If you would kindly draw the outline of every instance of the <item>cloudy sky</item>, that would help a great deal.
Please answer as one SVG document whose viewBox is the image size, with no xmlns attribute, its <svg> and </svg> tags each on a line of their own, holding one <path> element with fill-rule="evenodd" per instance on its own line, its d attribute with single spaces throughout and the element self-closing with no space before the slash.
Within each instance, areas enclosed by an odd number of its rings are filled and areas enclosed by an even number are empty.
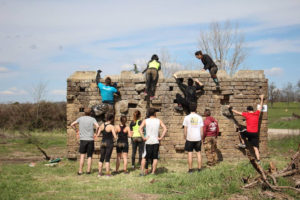
<svg viewBox="0 0 300 200">
<path fill-rule="evenodd" d="M 253 0 L 249 1 L 229 0 L 225 1 L 217 0 L 205 1 L 197 0 L 154 0 L 150 1 L 142 0 L 112 0 L 108 1 L 100 0 L 96 1 L 68 0 L 25 0 L 0 0 L 0 102 L 32 101 L 32 88 L 42 82 L 47 84 L 47 100 L 56 101 L 65 100 L 66 80 L 72 73 L 78 70 L 97 70 L 100 65 L 105 74 L 116 74 L 135 63 L 141 64 L 150 58 L 153 53 L 159 54 L 162 49 L 166 49 L 175 61 L 182 65 L 192 65 L 197 69 L 203 65 L 192 55 L 198 47 L 199 32 L 207 30 L 211 22 L 222 22 L 229 20 L 235 23 L 239 23 L 239 29 L 245 33 L 248 56 L 243 66 L 248 69 L 263 69 L 270 80 L 275 82 L 278 87 L 283 87 L 289 82 L 296 83 L 300 78 L 299 58 L 300 54 L 300 0 L 294 0 L 263 0 Z"/>
</svg>

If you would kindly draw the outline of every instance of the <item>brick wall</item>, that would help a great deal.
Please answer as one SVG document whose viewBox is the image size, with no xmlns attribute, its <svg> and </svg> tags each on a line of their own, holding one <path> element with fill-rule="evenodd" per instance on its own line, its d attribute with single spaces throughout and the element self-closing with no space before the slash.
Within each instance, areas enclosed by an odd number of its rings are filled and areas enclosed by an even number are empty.
<svg viewBox="0 0 300 200">
<path fill-rule="evenodd" d="M 219 153 L 224 160 L 230 160 L 244 158 L 243 152 L 237 149 L 235 145 L 239 143 L 236 125 L 222 114 L 225 105 L 229 103 L 237 110 L 245 111 L 247 106 L 252 105 L 255 109 L 259 101 L 259 95 L 263 94 L 267 95 L 268 87 L 268 81 L 265 77 L 263 71 L 240 70 L 233 77 L 229 77 L 225 71 L 219 70 L 218 75 L 221 87 L 221 91 L 217 91 L 214 83 L 207 72 L 197 71 L 180 71 L 176 73 L 179 78 L 184 78 L 184 82 L 187 83 L 187 78 L 197 78 L 205 85 L 204 89 L 205 93 L 198 98 L 198 107 L 197 112 L 202 116 L 205 108 L 210 108 L 213 116 L 218 120 L 221 134 L 218 140 Z M 146 100 L 142 90 L 145 88 L 145 79 L 143 74 L 135 74 L 124 70 L 119 76 L 110 76 L 113 82 L 117 82 L 122 96 L 116 99 L 116 115 L 115 119 L 117 124 L 119 124 L 120 115 L 125 114 L 128 118 L 128 126 L 132 118 L 133 112 L 138 108 L 141 112 L 144 118 L 148 107 L 153 107 L 159 110 L 157 117 L 161 119 L 166 125 L 168 129 L 165 139 L 161 142 L 160 151 L 160 157 L 164 159 L 186 159 L 186 155 L 183 151 L 184 142 L 182 124 L 185 114 L 176 112 L 173 108 L 178 104 L 174 103 L 176 93 L 182 94 L 174 78 L 166 79 L 160 74 L 155 95 L 157 98 L 150 102 Z M 83 108 L 92 106 L 101 103 L 101 97 L 95 81 L 96 72 L 86 71 L 77 71 L 67 79 L 67 114 L 68 158 L 77 158 L 79 142 L 77 141 L 74 130 L 70 127 L 70 123 L 79 117 L 84 115 Z M 262 156 L 267 156 L 267 113 L 263 112 L 261 117 L 260 130 L 260 149 Z M 96 151 L 94 158 L 99 158 L 100 139 L 95 141 Z M 242 116 L 236 116 L 236 118 L 241 124 L 245 124 Z M 130 145 L 129 158 L 131 155 L 131 147 Z M 113 154 L 113 159 L 116 154 L 114 149 Z M 120 110 L 126 111 L 121 114 Z"/>
</svg>

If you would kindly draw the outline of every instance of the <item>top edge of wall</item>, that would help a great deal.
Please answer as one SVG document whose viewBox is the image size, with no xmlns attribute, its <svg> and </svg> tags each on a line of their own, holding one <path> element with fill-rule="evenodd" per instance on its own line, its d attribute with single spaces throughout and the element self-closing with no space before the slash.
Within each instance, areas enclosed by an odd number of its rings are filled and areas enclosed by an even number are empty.
<svg viewBox="0 0 300 200">
<path fill-rule="evenodd" d="M 237 71 L 231 78 L 224 70 L 219 70 L 217 74 L 218 78 L 233 79 L 240 78 L 261 79 L 265 79 L 264 71 L 262 70 L 241 70 Z M 209 78 L 210 76 L 209 72 L 207 71 L 195 70 L 181 70 L 183 71 L 178 71 L 174 73 L 179 78 Z M 145 75 L 141 73 L 135 74 L 131 71 L 122 71 L 120 75 L 109 75 L 110 78 L 111 76 L 112 81 L 119 81 L 125 79 L 133 79 L 139 82 L 139 81 L 143 82 L 144 80 Z M 97 72 L 95 71 L 76 71 L 67 79 L 70 80 L 95 80 Z M 160 79 L 164 79 L 163 75 L 160 70 L 159 77 Z M 105 76 L 104 78 L 108 77 L 109 76 Z"/>
</svg>

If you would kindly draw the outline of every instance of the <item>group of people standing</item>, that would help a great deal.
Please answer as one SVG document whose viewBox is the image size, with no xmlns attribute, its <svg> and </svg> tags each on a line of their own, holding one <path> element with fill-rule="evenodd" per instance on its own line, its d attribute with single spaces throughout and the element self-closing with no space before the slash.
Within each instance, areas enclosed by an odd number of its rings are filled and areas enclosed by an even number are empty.
<svg viewBox="0 0 300 200">
<path fill-rule="evenodd" d="M 152 175 L 156 173 L 159 151 L 159 143 L 164 137 L 167 131 L 165 124 L 161 120 L 156 117 L 156 110 L 153 108 L 148 109 L 147 118 L 142 121 L 140 120 L 141 114 L 139 110 L 135 110 L 133 118 L 129 126 L 126 125 L 127 121 L 127 116 L 121 116 L 119 125 L 114 125 L 114 114 L 108 114 L 105 122 L 100 127 L 94 118 L 90 116 L 92 110 L 88 108 L 85 111 L 85 116 L 80 117 L 70 125 L 75 129 L 78 134 L 80 141 L 80 145 L 79 149 L 80 155 L 80 162 L 78 174 L 80 176 L 83 172 L 83 168 L 85 156 L 86 154 L 88 159 L 87 174 L 91 173 L 92 156 L 94 151 L 94 139 L 102 134 L 102 140 L 100 148 L 99 172 L 97 176 L 103 176 L 102 169 L 105 161 L 106 175 L 111 177 L 110 166 L 110 161 L 114 146 L 114 140 L 117 140 L 116 147 L 117 156 L 116 163 L 116 172 L 119 173 L 120 161 L 122 157 L 124 162 L 123 166 L 125 175 L 128 173 L 127 162 L 129 146 L 128 139 L 131 138 L 132 144 L 132 168 L 136 168 L 135 161 L 136 149 L 139 148 L 139 164 L 141 168 L 141 175 L 148 174 L 148 164 L 150 163 L 152 167 L 151 171 Z M 160 136 L 159 131 L 160 127 L 164 130 Z M 79 124 L 79 129 L 76 128 L 76 124 Z M 94 133 L 94 128 L 96 129 L 96 133 Z"/>
<path fill-rule="evenodd" d="M 119 172 L 121 158 L 123 158 L 124 173 L 128 173 L 127 164 L 129 144 L 127 139 L 131 137 L 132 151 L 132 169 L 136 168 L 136 153 L 138 148 L 138 164 L 140 165 L 141 175 L 148 174 L 148 164 L 152 166 L 151 173 L 155 175 L 159 154 L 159 146 L 160 142 L 165 136 L 167 129 L 164 123 L 156 117 L 156 110 L 153 108 L 149 108 L 144 120 L 141 120 L 141 112 L 137 109 L 133 114 L 133 119 L 128 127 L 127 124 L 127 116 L 121 116 L 119 125 L 114 125 L 114 94 L 120 95 L 116 84 L 112 84 L 111 78 L 107 77 L 104 85 L 100 81 L 100 76 L 101 70 L 97 71 L 96 81 L 100 91 L 103 105 L 92 109 L 88 108 L 85 109 L 85 116 L 79 118 L 70 125 L 75 130 L 80 138 L 80 145 L 79 149 L 80 155 L 80 161 L 78 175 L 82 175 L 85 156 L 86 154 L 88 159 L 87 174 L 91 173 L 92 156 L 94 151 L 94 139 L 102 134 L 102 140 L 100 150 L 99 171 L 98 176 L 103 176 L 102 169 L 105 161 L 106 176 L 111 176 L 110 167 L 110 160 L 114 146 L 114 140 L 117 140 L 116 149 L 117 154 L 116 165 L 116 172 Z M 198 161 L 198 171 L 202 170 L 201 148 L 203 143 L 209 166 L 214 166 L 218 161 L 217 152 L 217 138 L 219 134 L 219 128 L 217 120 L 212 117 L 209 108 L 204 111 L 205 121 L 197 112 L 197 94 L 204 92 L 204 85 L 198 80 L 189 78 L 187 86 L 183 82 L 183 80 L 174 75 L 175 79 L 183 93 L 184 97 L 179 94 L 176 95 L 176 102 L 178 105 L 174 110 L 181 111 L 186 110 L 188 114 L 183 120 L 185 145 L 184 150 L 188 152 L 188 172 L 192 172 L 192 154 L 195 149 Z M 247 131 L 241 134 L 241 143 L 240 147 L 242 147 L 246 138 L 253 146 L 258 162 L 260 162 L 258 146 L 258 122 L 260 114 L 260 109 L 254 113 L 252 106 L 247 107 L 247 112 L 240 113 L 228 106 L 231 111 L 246 117 Z M 147 68 L 142 72 L 146 74 L 146 87 L 145 94 L 150 97 L 150 101 L 154 99 L 155 90 L 158 79 L 158 71 L 162 69 L 157 55 L 153 55 L 148 63 Z M 211 77 L 216 84 L 216 89 L 220 89 L 219 81 L 216 75 L 218 70 L 217 66 L 209 56 L 198 50 L 194 55 L 204 63 L 204 70 L 209 70 Z M 91 117 L 91 111 L 95 112 L 100 110 L 105 107 L 105 122 L 99 126 L 95 118 Z M 261 106 L 262 108 L 263 97 L 261 95 Z M 160 127 L 164 130 L 159 134 Z M 76 128 L 76 124 L 79 124 L 79 129 Z M 96 131 L 94 135 L 94 127 Z"/>
</svg>

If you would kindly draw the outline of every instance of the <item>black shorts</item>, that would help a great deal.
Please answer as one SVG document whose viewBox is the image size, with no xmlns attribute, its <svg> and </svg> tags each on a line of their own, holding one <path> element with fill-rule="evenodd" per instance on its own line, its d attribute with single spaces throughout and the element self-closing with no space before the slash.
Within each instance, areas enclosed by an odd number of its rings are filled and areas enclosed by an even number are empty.
<svg viewBox="0 0 300 200">
<path fill-rule="evenodd" d="M 247 138 L 251 145 L 258 148 L 259 146 L 259 134 L 257 133 L 253 133 L 245 131 L 246 132 L 242 132 L 241 135 L 243 138 Z"/>
<path fill-rule="evenodd" d="M 117 153 L 128 153 L 128 148 L 129 150 L 128 143 L 119 143 L 118 141 L 116 149 L 117 151 Z"/>
<path fill-rule="evenodd" d="M 87 157 L 92 157 L 94 150 L 94 141 L 92 140 L 93 141 L 84 140 L 80 140 L 80 144 L 79 151 L 80 154 L 86 154 L 87 152 Z"/>
<path fill-rule="evenodd" d="M 146 144 L 146 159 L 158 159 L 159 145 L 160 144 Z"/>
<path fill-rule="evenodd" d="M 187 140 L 185 144 L 185 146 L 184 150 L 189 152 L 193 152 L 194 149 L 196 152 L 202 151 L 201 150 L 201 141 L 189 141 Z"/>
</svg>

